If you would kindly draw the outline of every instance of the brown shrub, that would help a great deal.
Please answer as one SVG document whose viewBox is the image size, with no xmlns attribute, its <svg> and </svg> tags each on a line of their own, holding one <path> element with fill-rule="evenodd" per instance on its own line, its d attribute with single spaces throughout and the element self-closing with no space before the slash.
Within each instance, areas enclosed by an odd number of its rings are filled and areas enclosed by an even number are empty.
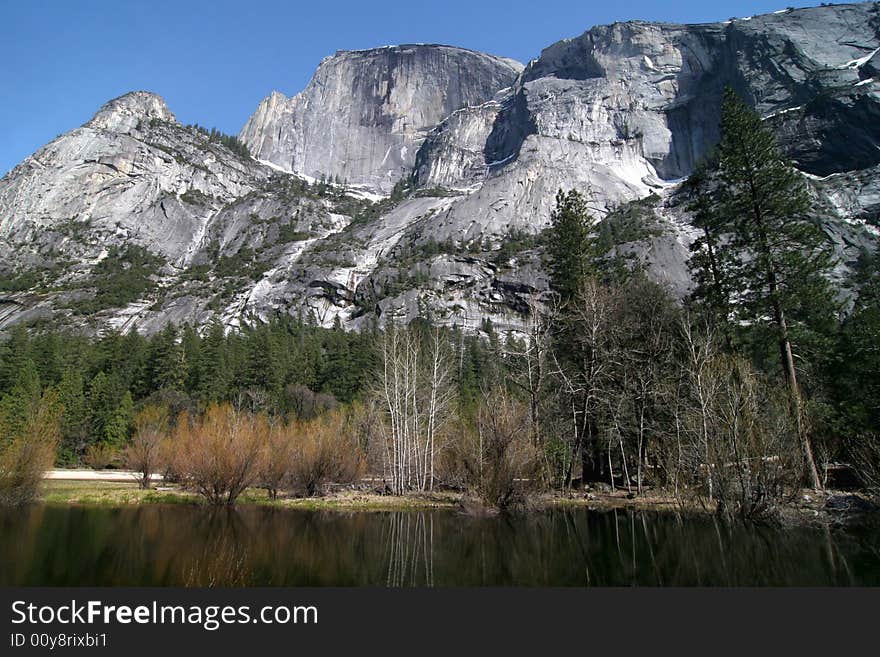
<svg viewBox="0 0 880 657">
<path fill-rule="evenodd" d="M 301 423 L 295 421 L 288 424 L 276 423 L 269 427 L 260 465 L 256 484 L 267 491 L 271 500 L 277 499 L 279 491 L 289 487 L 290 481 L 290 475 L 297 452 L 297 443 L 300 439 L 302 432 Z"/>
<path fill-rule="evenodd" d="M 136 414 L 134 421 L 135 432 L 131 442 L 124 450 L 123 456 L 126 467 L 138 473 L 138 480 L 140 487 L 145 489 L 150 488 L 152 475 L 157 472 L 160 464 L 162 443 L 168 433 L 168 407 L 149 404 Z"/>
<path fill-rule="evenodd" d="M 310 496 L 318 495 L 328 483 L 353 483 L 363 475 L 365 460 L 362 451 L 342 412 L 333 411 L 302 425 L 297 430 L 296 425 L 288 425 L 292 433 L 291 437 L 294 449 L 290 472 L 290 482 L 292 489 Z"/>
<path fill-rule="evenodd" d="M 84 463 L 91 468 L 97 470 L 105 469 L 113 465 L 117 465 L 120 460 L 120 450 L 116 447 L 103 442 L 99 442 L 88 446 L 83 457 Z"/>
<path fill-rule="evenodd" d="M 269 426 L 265 417 L 236 410 L 230 404 L 210 406 L 202 418 L 192 421 L 185 415 L 180 418 L 167 448 L 170 468 L 186 485 L 200 494 L 212 505 L 232 505 L 245 489 L 257 480 Z"/>
</svg>

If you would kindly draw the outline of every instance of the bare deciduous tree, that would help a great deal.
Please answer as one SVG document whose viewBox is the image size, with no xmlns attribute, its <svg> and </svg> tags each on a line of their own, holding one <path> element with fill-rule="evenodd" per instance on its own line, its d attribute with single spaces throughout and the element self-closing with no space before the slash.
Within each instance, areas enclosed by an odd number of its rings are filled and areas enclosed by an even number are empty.
<svg viewBox="0 0 880 657">
<path fill-rule="evenodd" d="M 160 465 L 162 445 L 168 431 L 168 410 L 166 406 L 148 405 L 136 414 L 134 422 L 135 432 L 131 442 L 125 449 L 123 453 L 124 461 L 128 468 L 138 473 L 138 482 L 141 488 L 147 489 L 151 487 L 151 481 L 154 473 L 158 471 Z"/>
<path fill-rule="evenodd" d="M 390 325 L 383 334 L 381 349 L 382 368 L 376 393 L 381 400 L 385 412 L 384 467 L 393 492 L 398 493 L 410 490 L 424 491 L 434 489 L 436 455 L 440 445 L 438 439 L 453 399 L 450 361 L 443 334 L 437 327 L 426 332 L 415 328 L 402 328 Z"/>
<path fill-rule="evenodd" d="M 797 489 L 798 478 L 803 466 L 797 431 L 787 409 L 788 402 L 785 395 L 765 384 L 746 361 L 737 357 L 718 354 L 711 338 L 696 336 L 692 330 L 685 330 L 685 341 L 689 358 L 685 365 L 687 385 L 681 413 L 682 437 L 679 478 L 699 496 L 705 495 L 709 506 L 714 506 L 719 514 L 753 518 L 771 514 L 789 492 Z"/>
<path fill-rule="evenodd" d="M 537 485 L 540 474 L 540 452 L 536 447 L 529 431 L 530 422 L 528 405 L 515 399 L 501 389 L 483 395 L 477 415 L 475 427 L 461 422 L 451 447 L 452 455 L 449 467 L 457 473 L 457 479 L 483 504 L 494 509 L 503 510 L 525 500 L 528 493 Z"/>
<path fill-rule="evenodd" d="M 867 433 L 855 437 L 848 450 L 852 463 L 857 475 L 863 486 L 874 494 L 880 494 L 880 436 Z"/>
</svg>

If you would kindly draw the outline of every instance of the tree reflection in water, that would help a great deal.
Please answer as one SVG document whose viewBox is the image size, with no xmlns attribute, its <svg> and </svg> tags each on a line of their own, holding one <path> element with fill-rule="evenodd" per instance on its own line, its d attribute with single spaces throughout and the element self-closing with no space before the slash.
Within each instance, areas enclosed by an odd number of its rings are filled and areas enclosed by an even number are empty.
<svg viewBox="0 0 880 657">
<path fill-rule="evenodd" d="M 387 571 L 386 586 L 391 587 L 418 586 L 433 587 L 433 516 L 422 512 L 393 512 L 386 515 L 387 538 L 386 543 L 387 560 L 388 566 Z"/>
<path fill-rule="evenodd" d="M 272 507 L 244 506 L 232 509 L 210 509 L 199 506 L 146 506 L 110 509 L 36 505 L 22 509 L 0 509 L 0 585 L 103 586 L 430 586 L 647 586 L 880 585 L 880 521 L 868 517 L 856 524 L 813 527 L 788 527 L 727 523 L 704 517 L 697 518 L 629 510 L 594 512 L 583 509 L 564 509 L 512 516 L 472 517 L 448 511 L 378 512 L 315 512 Z"/>
</svg>

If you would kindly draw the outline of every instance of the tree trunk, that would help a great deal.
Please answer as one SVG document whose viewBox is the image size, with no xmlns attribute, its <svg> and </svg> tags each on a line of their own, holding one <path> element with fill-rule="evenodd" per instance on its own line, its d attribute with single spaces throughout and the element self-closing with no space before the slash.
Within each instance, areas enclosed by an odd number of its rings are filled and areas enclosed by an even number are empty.
<svg viewBox="0 0 880 657">
<path fill-rule="evenodd" d="M 774 300 L 774 314 L 779 330 L 779 343 L 784 373 L 789 386 L 792 411 L 795 419 L 797 432 L 804 454 L 807 473 L 815 490 L 821 490 L 822 487 L 814 457 L 811 441 L 804 425 L 802 402 L 792 350 L 784 311 L 776 295 L 776 284 L 775 273 L 771 270 L 770 277 L 770 287 L 771 295 Z"/>
<path fill-rule="evenodd" d="M 774 316 L 779 332 L 779 343 L 783 368 L 790 391 L 792 409 L 795 419 L 798 436 L 804 452 L 805 464 L 814 489 L 821 490 L 821 482 L 818 473 L 809 436 L 804 425 L 802 402 L 784 309 L 780 298 L 776 274 L 777 270 L 769 245 L 765 228 L 763 212 L 756 202 L 753 207 L 755 225 L 758 229 L 759 245 L 767 262 L 767 279 Z M 750 180 L 750 187 L 753 199 L 757 199 L 754 182 Z"/>
</svg>

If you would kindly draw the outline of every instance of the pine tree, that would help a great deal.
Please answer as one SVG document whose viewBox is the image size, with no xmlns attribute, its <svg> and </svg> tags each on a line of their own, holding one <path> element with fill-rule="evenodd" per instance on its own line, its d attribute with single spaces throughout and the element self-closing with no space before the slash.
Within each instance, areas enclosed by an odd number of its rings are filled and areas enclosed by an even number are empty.
<svg viewBox="0 0 880 657">
<path fill-rule="evenodd" d="M 597 254 L 591 234 L 592 220 L 585 197 L 575 189 L 565 193 L 559 189 L 556 198 L 556 206 L 551 215 L 551 226 L 549 230 L 547 247 L 551 285 L 559 300 L 564 304 L 572 300 L 577 294 L 586 276 L 594 271 Z"/>
<path fill-rule="evenodd" d="M 716 211 L 712 197 L 717 191 L 717 181 L 712 174 L 717 168 L 717 158 L 711 156 L 700 164 L 686 182 L 684 188 L 687 199 L 687 208 L 692 214 L 692 225 L 701 232 L 690 248 L 689 270 L 694 284 L 690 299 L 702 309 L 711 323 L 726 336 L 728 349 L 732 346 L 730 327 L 733 291 L 727 275 L 733 263 L 731 249 L 726 248 L 722 215 Z"/>
<path fill-rule="evenodd" d="M 115 445 L 120 443 L 124 438 L 127 431 L 123 417 L 126 410 L 124 406 L 133 404 L 130 392 L 121 386 L 118 374 L 114 372 L 109 376 L 102 371 L 97 373 L 89 385 L 88 400 L 90 415 L 91 441 Z"/>
<path fill-rule="evenodd" d="M 26 358 L 20 365 L 17 379 L 9 391 L 0 401 L 1 412 L 5 419 L 4 428 L 9 436 L 0 436 L 3 439 L 19 435 L 27 423 L 32 410 L 39 401 L 42 393 L 42 388 L 36 365 L 30 358 Z"/>
<path fill-rule="evenodd" d="M 223 325 L 218 321 L 214 320 L 209 325 L 202 345 L 201 356 L 195 390 L 199 399 L 205 403 L 214 403 L 226 399 L 232 379 L 232 369 L 228 353 L 227 342 Z"/>
<path fill-rule="evenodd" d="M 8 339 L 4 344 L 0 344 L 0 394 L 11 389 L 14 385 L 25 363 L 29 359 L 31 347 L 27 330 L 21 325 L 14 325 L 10 332 Z"/>
<path fill-rule="evenodd" d="M 803 309 L 805 300 L 810 300 L 814 308 L 826 313 L 832 308 L 830 289 L 825 276 L 830 266 L 828 243 L 820 228 L 809 218 L 810 200 L 801 176 L 781 154 L 773 134 L 755 111 L 750 108 L 731 90 L 726 89 L 722 110 L 722 138 L 718 150 L 719 184 L 711 211 L 711 231 L 717 236 L 725 235 L 729 240 L 726 246 L 732 257 L 722 264 L 724 282 L 737 292 L 732 318 L 739 323 L 766 327 L 776 341 L 782 370 L 789 388 L 793 412 L 803 448 L 808 474 L 813 485 L 820 487 L 812 446 L 805 423 L 802 392 L 795 363 L 795 348 L 792 342 L 794 316 Z M 800 321 L 824 321 L 815 317 L 800 317 Z"/>
<path fill-rule="evenodd" d="M 880 325 L 880 251 L 865 251 L 859 256 L 852 279 L 855 294 L 853 310 L 843 323 L 837 341 L 834 359 L 828 364 L 831 370 L 828 377 L 833 383 L 836 406 L 840 417 L 839 433 L 849 436 L 856 436 L 860 433 L 876 432 L 880 426 Z"/>
<path fill-rule="evenodd" d="M 246 369 L 245 384 L 249 387 L 264 390 L 275 398 L 279 395 L 283 385 L 282 356 L 271 327 L 264 324 L 260 324 L 246 333 Z"/>
<path fill-rule="evenodd" d="M 187 374 L 184 347 L 178 339 L 178 329 L 170 323 L 154 338 L 152 349 L 152 387 L 156 390 L 168 390 L 179 391 L 183 390 Z"/>
<path fill-rule="evenodd" d="M 190 392 L 196 389 L 198 373 L 200 367 L 201 353 L 201 339 L 195 328 L 189 324 L 185 324 L 183 329 L 181 341 L 181 346 L 183 350 L 183 356 L 186 367 L 186 379 L 184 385 L 185 390 Z"/>
<path fill-rule="evenodd" d="M 104 426 L 103 438 L 104 442 L 115 447 L 120 447 L 128 440 L 132 421 L 134 416 L 134 406 L 132 397 L 130 391 L 125 391 L 119 403 L 113 410 L 109 416 Z"/>
<path fill-rule="evenodd" d="M 60 383 L 58 387 L 59 401 L 63 409 L 60 427 L 61 438 L 60 455 L 63 460 L 70 461 L 75 460 L 75 455 L 84 448 L 89 436 L 89 411 L 88 402 L 85 394 L 83 377 L 78 367 L 68 367 L 64 372 Z"/>
</svg>

